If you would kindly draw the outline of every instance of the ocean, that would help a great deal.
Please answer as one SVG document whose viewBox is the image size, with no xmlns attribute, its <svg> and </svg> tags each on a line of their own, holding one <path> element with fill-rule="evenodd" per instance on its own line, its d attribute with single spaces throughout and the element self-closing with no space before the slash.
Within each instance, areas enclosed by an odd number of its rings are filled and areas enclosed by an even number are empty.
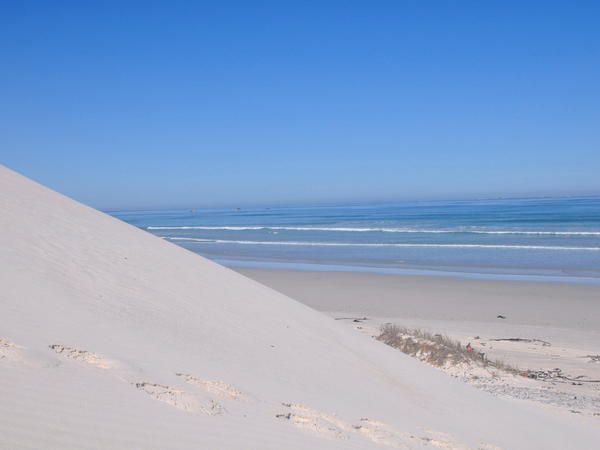
<svg viewBox="0 0 600 450">
<path fill-rule="evenodd" d="M 501 199 L 495 200 L 411 202 L 350 206 L 295 207 L 132 211 L 110 211 L 113 216 L 213 260 L 231 267 L 256 267 L 310 270 L 336 270 L 491 278 L 555 280 L 573 282 L 600 283 L 600 197 L 574 198 Z"/>
</svg>

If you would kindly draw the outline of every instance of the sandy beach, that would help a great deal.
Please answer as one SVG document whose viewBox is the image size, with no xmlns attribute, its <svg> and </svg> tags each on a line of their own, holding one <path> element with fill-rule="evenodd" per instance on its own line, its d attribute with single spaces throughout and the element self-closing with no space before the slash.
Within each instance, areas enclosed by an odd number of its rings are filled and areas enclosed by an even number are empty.
<svg viewBox="0 0 600 450">
<path fill-rule="evenodd" d="M 600 435 L 594 404 L 587 394 L 575 414 L 561 405 L 515 400 L 501 384 L 487 383 L 486 393 L 370 337 L 380 322 L 410 311 L 385 307 L 400 296 L 394 278 L 382 278 L 370 286 L 366 282 L 352 283 L 353 275 L 276 274 L 267 284 L 281 280 L 301 302 L 142 230 L 62 196 L 0 166 L 1 287 L 0 350 L 0 448 L 7 449 L 283 449 L 447 449 L 464 450 L 595 449 Z M 483 339 L 498 313 L 507 315 L 501 324 L 543 330 L 553 315 L 535 317 L 534 308 L 519 318 L 518 301 L 510 308 L 490 300 L 476 315 L 451 316 L 455 308 L 425 307 L 423 299 L 410 306 L 422 325 L 429 319 L 462 327 L 471 334 L 475 331 L 466 320 L 473 316 Z M 535 334 L 552 342 L 551 350 L 566 336 L 594 345 L 592 290 L 579 300 L 587 314 L 567 316 L 565 329 L 557 316 L 548 324 L 555 334 Z M 368 320 L 333 320 L 343 314 L 369 315 Z M 321 283 L 332 281 L 346 291 L 326 288 Z M 376 294 L 389 283 L 387 301 Z M 310 292 L 324 296 L 309 300 Z M 281 277 L 298 278 L 293 284 Z M 517 329 L 505 329 L 511 336 Z"/>
<path fill-rule="evenodd" d="M 600 450 L 600 26 L 600 2 L 125 2 L 99 2 L 4 2 L 0 19 L 2 40 L 0 164 L 0 450 Z"/>
<path fill-rule="evenodd" d="M 600 325 L 600 287 L 595 285 L 517 281 L 477 280 L 445 277 L 388 275 L 342 272 L 320 272 L 255 269 L 241 269 L 240 272 L 333 317 L 366 334 L 376 337 L 382 324 L 387 323 L 446 335 L 485 353 L 487 357 L 499 359 L 522 370 L 543 371 L 554 371 L 558 368 L 564 376 L 575 381 L 530 384 L 531 389 L 549 389 L 553 394 L 538 395 L 534 392 L 529 392 L 528 398 L 559 406 L 566 412 L 600 416 Z M 522 381 L 514 377 L 504 377 L 502 382 L 507 384 L 505 391 Z M 449 370 L 453 375 L 457 370 Z M 461 373 L 467 378 L 470 374 Z"/>
</svg>

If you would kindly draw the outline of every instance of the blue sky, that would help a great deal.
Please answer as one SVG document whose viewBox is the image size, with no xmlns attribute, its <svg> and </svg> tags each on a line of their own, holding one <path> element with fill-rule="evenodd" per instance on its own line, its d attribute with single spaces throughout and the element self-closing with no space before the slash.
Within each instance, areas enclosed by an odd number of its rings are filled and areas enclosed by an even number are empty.
<svg viewBox="0 0 600 450">
<path fill-rule="evenodd" d="M 0 162 L 78 200 L 102 208 L 280 205 L 507 196 L 600 194 L 600 2 L 353 1 L 249 2 L 18 2 L 3 2 L 0 18 Z"/>
</svg>

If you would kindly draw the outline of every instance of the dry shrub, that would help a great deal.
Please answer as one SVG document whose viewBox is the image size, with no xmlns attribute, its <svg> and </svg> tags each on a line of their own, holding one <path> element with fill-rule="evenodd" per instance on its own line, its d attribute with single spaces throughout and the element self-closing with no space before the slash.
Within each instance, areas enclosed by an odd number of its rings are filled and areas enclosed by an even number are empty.
<svg viewBox="0 0 600 450">
<path fill-rule="evenodd" d="M 381 328 L 378 340 L 407 354 L 437 367 L 452 366 L 465 363 L 479 365 L 483 367 L 493 367 L 499 370 L 512 373 L 518 373 L 518 369 L 498 360 L 492 361 L 487 359 L 484 354 L 476 351 L 468 351 L 466 346 L 457 341 L 445 336 L 430 333 L 420 329 L 410 329 L 391 324 L 384 324 Z"/>
</svg>

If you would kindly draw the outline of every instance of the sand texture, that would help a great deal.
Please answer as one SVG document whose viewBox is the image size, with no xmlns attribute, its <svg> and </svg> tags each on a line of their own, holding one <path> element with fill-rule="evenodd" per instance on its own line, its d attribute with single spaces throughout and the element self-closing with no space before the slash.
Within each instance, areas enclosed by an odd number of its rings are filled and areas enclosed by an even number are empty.
<svg viewBox="0 0 600 450">
<path fill-rule="evenodd" d="M 426 365 L 276 291 L 174 245 L 49 190 L 5 168 L 0 168 L 0 449 L 288 449 L 595 449 L 600 439 L 600 428 L 594 418 L 565 414 L 489 395 Z"/>
</svg>

